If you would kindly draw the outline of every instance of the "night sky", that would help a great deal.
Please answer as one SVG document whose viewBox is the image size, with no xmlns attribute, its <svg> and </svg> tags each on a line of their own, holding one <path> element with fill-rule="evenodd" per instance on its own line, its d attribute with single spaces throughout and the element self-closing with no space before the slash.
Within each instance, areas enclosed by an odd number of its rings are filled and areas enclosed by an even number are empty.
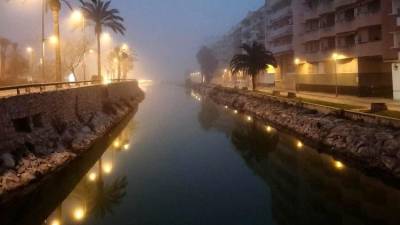
<svg viewBox="0 0 400 225">
<path fill-rule="evenodd" d="M 137 53 L 139 58 L 135 72 L 136 78 L 149 78 L 163 80 L 182 80 L 184 71 L 188 69 L 196 69 L 197 65 L 195 59 L 196 52 L 201 45 L 215 39 L 226 32 L 243 18 L 250 10 L 254 10 L 263 5 L 264 0 L 113 0 L 112 5 L 120 10 L 122 15 L 126 20 L 125 24 L 128 30 L 125 37 L 117 37 L 122 41 L 129 43 Z M 5 4 L 5 0 L 0 0 L 0 36 L 5 36 L 20 42 L 20 45 L 36 45 L 31 43 L 40 43 L 40 11 L 39 0 L 29 0 L 24 6 L 20 4 Z M 63 11 L 65 18 L 69 13 L 65 7 Z M 63 30 L 64 36 L 69 30 Z M 48 26 L 49 34 L 52 26 Z M 51 22 L 49 14 L 48 22 Z"/>
</svg>

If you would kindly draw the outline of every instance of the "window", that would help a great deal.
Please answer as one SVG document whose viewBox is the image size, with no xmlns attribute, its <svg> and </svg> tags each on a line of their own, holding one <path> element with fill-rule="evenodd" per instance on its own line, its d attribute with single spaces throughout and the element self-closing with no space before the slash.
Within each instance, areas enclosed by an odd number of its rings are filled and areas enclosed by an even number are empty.
<svg viewBox="0 0 400 225">
<path fill-rule="evenodd" d="M 330 38 L 325 38 L 321 40 L 321 51 L 327 51 L 334 50 L 336 46 L 336 42 L 335 37 L 328 37 Z"/>
<path fill-rule="evenodd" d="M 319 26 L 319 20 L 317 19 L 314 19 L 306 21 L 306 31 L 309 32 L 313 31 L 318 30 Z"/>
<path fill-rule="evenodd" d="M 382 40 L 382 29 L 380 25 L 379 26 L 375 26 L 368 28 L 369 40 L 370 42 L 374 41 L 378 41 Z"/>
<path fill-rule="evenodd" d="M 345 10 L 344 15 L 344 20 L 347 22 L 353 21 L 355 17 L 354 12 L 354 8 L 350 8 L 350 9 Z"/>
<path fill-rule="evenodd" d="M 326 14 L 322 16 L 321 15 L 320 23 L 320 27 L 322 28 L 326 28 L 331 27 L 335 25 L 335 14 L 333 13 L 328 13 L 330 14 Z"/>
<path fill-rule="evenodd" d="M 400 32 L 397 32 L 393 34 L 394 36 L 394 43 L 393 47 L 396 48 L 400 48 Z"/>
<path fill-rule="evenodd" d="M 307 42 L 305 45 L 305 49 L 306 53 L 314 53 L 319 51 L 320 49 L 320 45 L 319 41 L 309 41 L 311 42 Z"/>
</svg>

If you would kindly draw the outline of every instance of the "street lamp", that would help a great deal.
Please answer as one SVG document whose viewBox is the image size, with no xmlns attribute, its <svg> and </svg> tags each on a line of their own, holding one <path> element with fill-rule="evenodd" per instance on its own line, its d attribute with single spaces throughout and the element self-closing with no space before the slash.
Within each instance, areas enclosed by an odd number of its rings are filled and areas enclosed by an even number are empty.
<svg viewBox="0 0 400 225">
<path fill-rule="evenodd" d="M 72 12 L 71 16 L 71 20 L 75 23 L 79 23 L 84 20 L 84 17 L 81 11 L 77 10 L 76 10 Z"/>
<path fill-rule="evenodd" d="M 32 73 L 33 67 L 33 51 L 34 51 L 32 47 L 28 47 L 27 46 L 26 51 L 29 57 L 29 69 Z"/>
<path fill-rule="evenodd" d="M 80 10 L 74 10 L 71 15 L 71 21 L 76 24 L 77 24 L 81 23 L 82 27 L 83 41 L 86 42 L 85 30 L 86 26 L 86 22 L 85 18 L 83 14 Z M 83 80 L 86 81 L 86 51 L 84 51 L 83 56 L 82 64 L 83 70 Z M 86 43 L 84 43 L 85 47 L 86 49 Z"/>
<path fill-rule="evenodd" d="M 59 43 L 59 41 L 56 35 L 53 35 L 48 38 L 48 39 L 51 45 L 52 44 L 54 46 L 58 45 Z"/>
<path fill-rule="evenodd" d="M 301 60 L 299 58 L 295 58 L 294 61 L 294 63 L 296 67 L 296 76 L 299 76 L 299 65 L 301 64 Z M 297 94 L 298 91 L 297 83 L 297 79 L 295 76 L 295 90 Z"/>
<path fill-rule="evenodd" d="M 335 94 L 337 98 L 339 94 L 338 91 L 338 83 L 337 66 L 337 60 L 343 57 L 339 54 L 335 52 L 332 54 L 332 58 L 334 62 L 334 67 L 335 83 Z"/>
</svg>

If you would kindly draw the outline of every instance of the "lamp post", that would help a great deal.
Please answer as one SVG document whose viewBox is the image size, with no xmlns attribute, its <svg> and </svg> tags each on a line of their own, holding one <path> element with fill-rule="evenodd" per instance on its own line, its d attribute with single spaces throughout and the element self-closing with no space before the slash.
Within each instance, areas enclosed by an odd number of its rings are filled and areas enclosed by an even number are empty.
<svg viewBox="0 0 400 225">
<path fill-rule="evenodd" d="M 45 16 L 46 4 L 46 0 L 42 0 L 41 18 L 42 40 L 41 59 L 41 75 L 44 82 L 45 76 L 45 44 L 46 40 L 45 35 Z"/>
<path fill-rule="evenodd" d="M 335 84 L 335 95 L 337 98 L 339 94 L 338 91 L 338 83 L 337 68 L 337 61 L 339 58 L 339 54 L 335 53 L 333 53 L 332 56 L 332 58 L 334 62 L 334 68 Z"/>
<path fill-rule="evenodd" d="M 32 71 L 33 63 L 33 49 L 32 47 L 28 47 L 27 46 L 26 51 L 29 57 L 29 70 Z"/>
<path fill-rule="evenodd" d="M 299 66 L 301 62 L 299 58 L 295 58 L 294 63 L 296 67 L 295 87 L 295 91 L 296 93 L 298 92 L 297 81 L 297 77 L 299 74 Z"/>
<path fill-rule="evenodd" d="M 83 80 L 86 81 L 86 32 L 85 34 L 86 26 L 86 20 L 82 12 L 78 10 L 74 10 L 71 15 L 71 19 L 73 23 L 81 25 L 81 28 L 84 47 L 85 48 L 83 53 L 82 64 L 83 76 Z"/>
</svg>

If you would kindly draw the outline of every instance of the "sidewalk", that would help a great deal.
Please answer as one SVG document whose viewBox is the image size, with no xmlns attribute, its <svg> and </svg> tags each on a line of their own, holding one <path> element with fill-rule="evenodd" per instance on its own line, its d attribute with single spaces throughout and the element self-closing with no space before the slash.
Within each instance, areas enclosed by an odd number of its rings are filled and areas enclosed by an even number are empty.
<svg viewBox="0 0 400 225">
<path fill-rule="evenodd" d="M 388 106 L 389 110 L 400 111 L 400 101 L 396 101 L 391 99 L 384 98 L 366 97 L 361 97 L 345 95 L 340 95 L 337 97 L 333 94 L 324 93 L 316 92 L 311 92 L 301 91 L 297 93 L 297 97 L 315 100 L 330 102 L 334 103 L 352 105 L 356 106 L 360 106 L 360 109 L 369 109 L 371 103 L 384 103 Z M 259 91 L 270 93 L 274 90 L 280 91 L 282 95 L 287 95 L 288 90 L 279 90 L 271 88 L 260 88 Z M 294 91 L 289 91 L 292 92 Z"/>
</svg>

